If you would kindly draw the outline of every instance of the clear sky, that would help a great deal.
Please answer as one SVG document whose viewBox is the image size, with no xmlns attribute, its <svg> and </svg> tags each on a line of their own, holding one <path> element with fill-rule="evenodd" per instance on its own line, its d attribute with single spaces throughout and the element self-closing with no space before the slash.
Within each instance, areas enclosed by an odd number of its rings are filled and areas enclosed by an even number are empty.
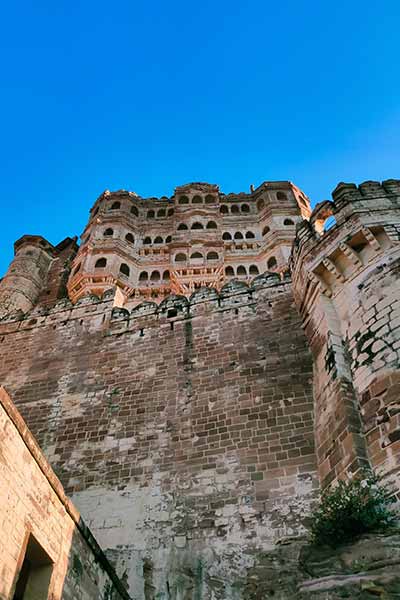
<svg viewBox="0 0 400 600">
<path fill-rule="evenodd" d="M 3 231 L 0 258 L 0 276 L 13 256 L 12 243 L 24 233 L 40 234 L 55 244 L 65 237 L 81 233 L 94 200 L 105 189 L 130 189 L 143 196 L 171 195 L 175 186 L 194 180 L 219 184 L 223 192 L 245 191 L 265 180 L 292 180 L 308 194 L 314 203 L 328 197 L 339 180 L 359 182 L 368 179 L 400 178 L 400 85 L 399 0 L 363 1 L 269 0 L 123 0 L 109 1 L 19 0 L 2 4 L 0 48 L 2 92 L 0 96 L 1 121 L 2 211 Z"/>
</svg>

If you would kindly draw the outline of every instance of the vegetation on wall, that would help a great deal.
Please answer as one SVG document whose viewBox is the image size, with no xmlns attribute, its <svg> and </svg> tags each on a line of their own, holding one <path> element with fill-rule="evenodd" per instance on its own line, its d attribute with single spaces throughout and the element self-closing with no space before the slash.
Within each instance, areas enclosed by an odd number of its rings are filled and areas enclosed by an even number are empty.
<svg viewBox="0 0 400 600">
<path fill-rule="evenodd" d="M 368 472 L 357 478 L 346 481 L 339 481 L 335 487 L 322 492 L 319 505 L 312 514 L 311 529 L 313 542 L 320 545 L 326 544 L 334 547 L 353 540 L 363 533 L 385 530 L 396 522 L 398 516 L 391 506 L 396 500 L 393 491 L 385 484 L 381 484 L 378 476 Z"/>
</svg>

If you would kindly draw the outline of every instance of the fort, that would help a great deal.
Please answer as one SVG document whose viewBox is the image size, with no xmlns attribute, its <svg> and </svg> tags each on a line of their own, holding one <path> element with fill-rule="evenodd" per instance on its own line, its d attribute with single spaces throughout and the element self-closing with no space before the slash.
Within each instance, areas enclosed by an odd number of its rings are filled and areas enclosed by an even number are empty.
<svg viewBox="0 0 400 600">
<path fill-rule="evenodd" d="M 39 235 L 26 235 L 15 242 L 15 256 L 0 284 L 0 378 L 6 422 L 14 424 L 12 443 L 34 447 L 35 466 L 50 463 L 42 469 L 68 516 L 68 537 L 75 526 L 74 556 L 95 555 L 85 561 L 94 583 L 71 594 L 71 581 L 51 598 L 130 598 L 138 600 L 248 600 L 304 598 L 365 598 L 399 592 L 400 534 L 379 535 L 328 555 L 312 555 L 307 541 L 308 519 L 318 490 L 370 468 L 400 489 L 400 180 L 354 184 L 339 183 L 329 200 L 311 209 L 308 197 L 290 181 L 265 182 L 248 193 L 223 194 L 216 185 L 193 183 L 177 187 L 172 198 L 143 198 L 129 191 L 105 192 L 94 203 L 79 246 L 76 238 L 68 238 L 54 246 Z M 0 599 L 12 598 L 18 566 L 0 538 L 8 567 L 0 571 Z M 41 518 L 34 510 L 22 519 L 40 538 Z M 353 566 L 362 557 L 366 571 L 359 576 Z"/>
</svg>

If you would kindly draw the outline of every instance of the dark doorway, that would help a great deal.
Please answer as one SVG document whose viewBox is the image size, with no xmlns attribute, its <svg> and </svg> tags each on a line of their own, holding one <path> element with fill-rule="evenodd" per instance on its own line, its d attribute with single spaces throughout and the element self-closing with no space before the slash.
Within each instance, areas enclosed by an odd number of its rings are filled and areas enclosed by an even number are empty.
<svg viewBox="0 0 400 600">
<path fill-rule="evenodd" d="M 50 580 L 53 567 L 53 563 L 45 551 L 32 535 L 30 535 L 22 565 L 19 573 L 13 598 L 12 600 L 47 600 L 48 596 Z"/>
</svg>

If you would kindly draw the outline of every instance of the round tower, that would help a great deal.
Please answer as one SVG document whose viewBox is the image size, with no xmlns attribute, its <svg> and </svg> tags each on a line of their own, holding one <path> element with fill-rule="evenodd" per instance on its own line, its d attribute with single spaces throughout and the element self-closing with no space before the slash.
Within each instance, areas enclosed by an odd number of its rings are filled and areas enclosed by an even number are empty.
<svg viewBox="0 0 400 600">
<path fill-rule="evenodd" d="M 40 236 L 25 235 L 14 243 L 15 256 L 9 267 L 8 271 L 0 283 L 0 318 L 19 310 L 25 313 L 32 309 L 45 286 L 49 267 L 53 257 L 53 249 L 52 245 Z"/>
</svg>

